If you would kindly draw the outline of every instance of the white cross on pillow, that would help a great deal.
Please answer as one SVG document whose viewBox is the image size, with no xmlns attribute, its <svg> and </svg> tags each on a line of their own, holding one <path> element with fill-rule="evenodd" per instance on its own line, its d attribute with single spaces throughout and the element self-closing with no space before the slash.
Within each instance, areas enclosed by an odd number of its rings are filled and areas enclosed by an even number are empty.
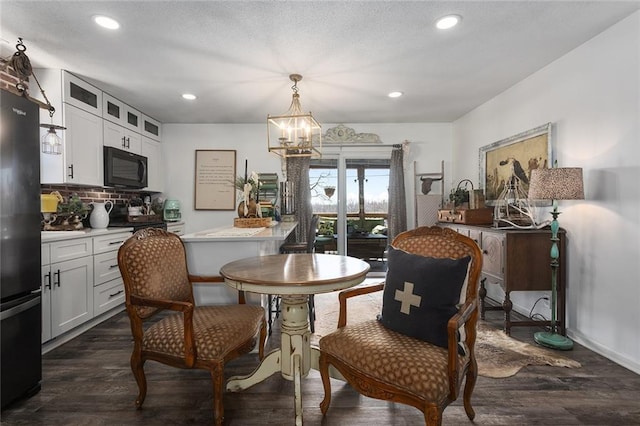
<svg viewBox="0 0 640 426">
<path fill-rule="evenodd" d="M 402 291 L 396 288 L 395 295 L 395 300 L 401 302 L 400 312 L 409 316 L 411 307 L 412 306 L 420 307 L 421 300 L 421 296 L 413 294 L 414 287 L 414 283 L 404 281 L 404 290 Z"/>
</svg>

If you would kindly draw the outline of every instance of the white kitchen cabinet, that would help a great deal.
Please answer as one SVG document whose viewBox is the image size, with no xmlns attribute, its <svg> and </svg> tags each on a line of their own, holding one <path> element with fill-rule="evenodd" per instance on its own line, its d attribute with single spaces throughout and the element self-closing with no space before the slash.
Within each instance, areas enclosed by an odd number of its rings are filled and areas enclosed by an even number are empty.
<svg viewBox="0 0 640 426">
<path fill-rule="evenodd" d="M 161 141 L 161 136 L 162 128 L 160 122 L 142 113 L 142 135 L 150 138 L 157 141 Z"/>
<path fill-rule="evenodd" d="M 104 120 L 103 125 L 104 138 L 103 143 L 104 145 L 114 147 L 129 152 L 137 154 L 141 153 L 142 138 L 140 134 L 118 124 Z"/>
<path fill-rule="evenodd" d="M 124 120 L 123 125 L 130 130 L 138 133 L 142 133 L 142 113 L 134 108 L 124 103 Z"/>
<path fill-rule="evenodd" d="M 56 240 L 41 244 L 42 264 L 42 343 L 47 342 L 103 314 L 124 303 L 124 288 L 117 262 L 117 250 L 132 235 L 131 231 L 118 230 L 99 234 L 95 236 L 86 236 Z"/>
<path fill-rule="evenodd" d="M 94 86 L 66 71 L 57 69 L 39 69 L 34 72 L 38 77 L 41 85 L 46 91 L 47 96 L 55 110 L 52 123 L 64 126 L 67 130 L 58 130 L 57 134 L 61 137 L 63 145 L 62 155 L 40 154 L 41 162 L 41 182 L 48 184 L 67 184 L 65 183 L 103 186 L 103 160 L 102 91 Z M 49 111 L 40 108 L 40 122 L 50 123 Z M 34 97 L 44 102 L 42 95 L 36 91 L 31 91 Z M 41 127 L 40 136 L 42 137 L 49 130 Z"/>
<path fill-rule="evenodd" d="M 120 125 L 124 125 L 125 105 L 123 102 L 113 97 L 108 94 L 103 92 L 103 102 L 102 115 L 103 119 Z"/>
<path fill-rule="evenodd" d="M 146 190 L 156 192 L 164 192 L 163 156 L 161 143 L 144 136 L 142 138 L 142 146 L 141 155 L 147 158 L 147 185 Z"/>
<path fill-rule="evenodd" d="M 42 245 L 43 260 L 42 271 L 43 280 L 42 287 L 42 302 L 43 324 L 42 341 L 44 342 L 56 337 L 92 319 L 94 314 L 93 293 L 93 282 L 94 278 L 92 250 L 92 242 L 90 238 L 81 238 L 72 240 L 56 241 Z M 44 264 L 47 260 L 51 263 Z"/>
<path fill-rule="evenodd" d="M 93 301 L 94 315 L 98 316 L 114 308 L 123 304 L 125 299 L 124 286 L 118 265 L 117 256 L 119 247 L 133 234 L 130 232 L 119 232 L 98 236 L 93 238 L 94 283 L 94 297 Z"/>
<path fill-rule="evenodd" d="M 61 113 L 63 124 L 67 129 L 59 132 L 64 146 L 62 155 L 41 154 L 41 182 L 51 184 L 69 183 L 102 186 L 104 182 L 103 177 L 103 119 L 82 109 L 65 103 L 62 107 Z"/>
<path fill-rule="evenodd" d="M 50 271 L 51 271 L 50 264 L 50 245 L 46 243 L 41 245 L 41 295 L 42 323 L 42 332 L 41 339 L 42 343 L 52 339 L 51 330 L 51 285 L 52 281 Z"/>
<path fill-rule="evenodd" d="M 65 126 L 67 130 L 57 131 L 63 142 L 63 155 L 41 154 L 41 184 L 76 184 L 98 186 L 104 186 L 103 169 L 103 145 L 111 146 L 137 154 L 141 154 L 143 137 L 159 142 L 161 138 L 161 123 L 65 70 L 55 69 L 36 69 L 34 72 L 45 90 L 48 98 L 55 110 L 53 124 Z M 40 122 L 51 123 L 48 110 L 40 109 Z M 32 91 L 33 97 L 45 103 L 45 100 L 39 92 Z M 162 180 L 155 180 L 154 187 L 162 189 Z M 41 138 L 49 129 L 41 128 Z M 156 172 L 160 173 L 159 167 L 155 166 Z"/>
<path fill-rule="evenodd" d="M 101 117 L 102 115 L 102 91 L 96 87 L 90 84 L 70 73 L 66 71 L 62 71 L 63 91 L 64 95 L 62 101 L 69 104 Z"/>
</svg>

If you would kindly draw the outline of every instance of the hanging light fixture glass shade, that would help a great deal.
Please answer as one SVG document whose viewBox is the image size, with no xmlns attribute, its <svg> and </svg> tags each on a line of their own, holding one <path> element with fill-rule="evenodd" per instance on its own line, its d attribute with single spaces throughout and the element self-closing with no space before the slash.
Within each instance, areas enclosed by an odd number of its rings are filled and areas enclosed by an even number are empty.
<svg viewBox="0 0 640 426">
<path fill-rule="evenodd" d="M 48 128 L 47 134 L 44 134 L 41 140 L 41 149 L 43 153 L 47 154 L 51 154 L 58 155 L 62 154 L 62 141 L 61 137 L 57 135 L 56 130 L 64 130 L 67 128 L 51 124 L 41 124 L 39 127 Z"/>
<path fill-rule="evenodd" d="M 311 113 L 304 113 L 301 108 L 297 85 L 297 82 L 301 80 L 302 76 L 298 74 L 293 74 L 288 77 L 295 83 L 292 87 L 293 92 L 291 105 L 285 114 L 276 116 L 268 115 L 267 119 L 268 133 L 268 151 L 276 154 L 284 158 L 291 157 L 321 157 L 322 144 L 321 137 L 321 127 Z"/>
</svg>

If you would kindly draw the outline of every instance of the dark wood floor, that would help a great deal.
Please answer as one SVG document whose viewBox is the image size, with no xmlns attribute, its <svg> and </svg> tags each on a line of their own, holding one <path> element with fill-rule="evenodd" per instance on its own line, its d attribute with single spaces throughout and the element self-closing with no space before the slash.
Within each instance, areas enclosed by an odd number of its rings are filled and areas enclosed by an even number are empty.
<svg viewBox="0 0 640 426">
<path fill-rule="evenodd" d="M 148 393 L 143 409 L 139 411 L 132 405 L 138 390 L 129 368 L 131 342 L 128 318 L 122 313 L 44 356 L 42 390 L 36 395 L 2 412 L 2 425 L 203 425 L 212 423 L 210 374 L 200 370 L 181 370 L 147 362 Z M 578 345 L 565 355 L 582 362 L 583 368 L 526 367 L 513 377 L 504 379 L 479 378 L 472 400 L 476 411 L 476 425 L 640 425 L 640 376 Z M 324 420 L 318 407 L 323 394 L 319 373 L 313 370 L 303 382 L 304 425 L 423 425 L 423 417 L 419 411 L 411 407 L 361 397 L 342 381 L 333 381 L 332 404 Z M 227 393 L 224 398 L 226 425 L 293 425 L 293 384 L 275 375 L 265 381 L 242 393 Z M 248 373 L 257 365 L 257 355 L 251 354 L 229 364 L 226 371 L 227 376 Z M 458 400 L 444 412 L 444 425 L 471 425 Z M 521 327 L 514 329 L 513 336 L 529 342 L 534 329 Z M 501 318 L 499 312 L 489 312 L 486 319 L 499 326 Z M 277 344 L 279 337 L 274 333 L 271 345 Z"/>
</svg>

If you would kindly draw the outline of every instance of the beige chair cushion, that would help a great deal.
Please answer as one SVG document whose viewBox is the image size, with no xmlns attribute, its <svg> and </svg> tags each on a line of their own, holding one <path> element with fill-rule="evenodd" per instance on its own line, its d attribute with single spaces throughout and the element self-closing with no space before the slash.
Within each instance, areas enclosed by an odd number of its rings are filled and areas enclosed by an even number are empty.
<svg viewBox="0 0 640 426">
<path fill-rule="evenodd" d="M 231 305 L 227 306 L 203 306 L 194 308 L 193 325 L 198 360 L 208 360 L 221 359 L 238 345 L 256 335 L 259 330 L 260 320 L 264 315 L 264 311 L 262 307 L 254 305 Z M 143 344 L 143 350 L 161 353 L 180 358 L 184 358 L 184 326 L 182 313 L 170 315 L 154 324 L 144 333 Z"/>
<path fill-rule="evenodd" d="M 365 375 L 397 388 L 402 388 L 429 401 L 444 401 L 449 392 L 447 366 L 447 349 L 386 329 L 378 320 L 370 320 L 347 326 L 322 338 L 319 342 L 321 350 L 331 355 Z M 461 362 L 465 364 L 469 361 L 465 355 Z"/>
</svg>

